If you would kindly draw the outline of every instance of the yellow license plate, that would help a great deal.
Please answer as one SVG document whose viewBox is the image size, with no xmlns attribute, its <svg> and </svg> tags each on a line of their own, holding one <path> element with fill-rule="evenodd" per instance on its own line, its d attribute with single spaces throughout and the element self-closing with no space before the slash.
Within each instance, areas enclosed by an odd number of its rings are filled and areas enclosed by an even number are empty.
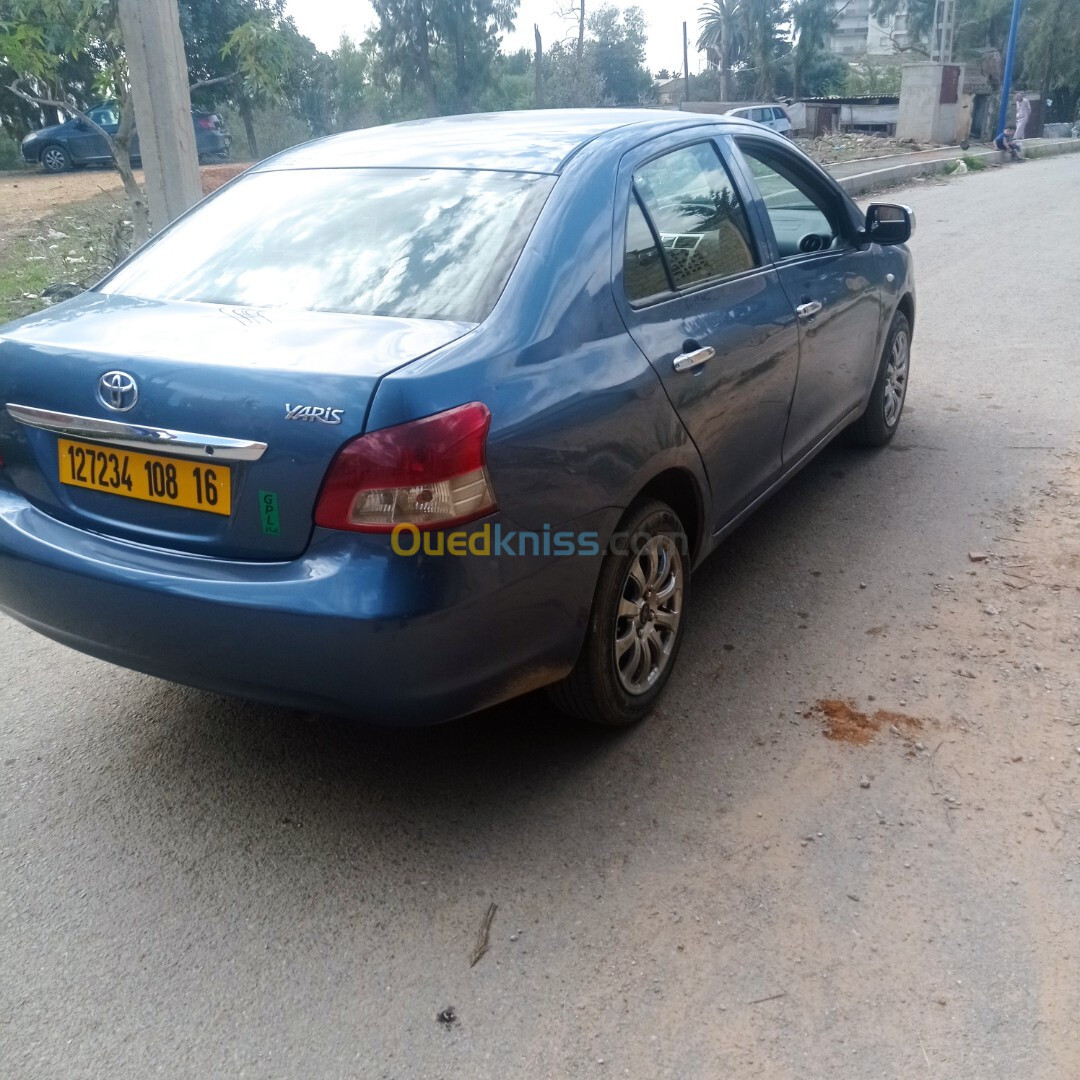
<svg viewBox="0 0 1080 1080">
<path fill-rule="evenodd" d="M 61 439 L 58 443 L 59 457 L 59 478 L 62 483 L 125 497 L 224 515 L 231 513 L 231 477 L 229 466 L 190 461 Z"/>
</svg>

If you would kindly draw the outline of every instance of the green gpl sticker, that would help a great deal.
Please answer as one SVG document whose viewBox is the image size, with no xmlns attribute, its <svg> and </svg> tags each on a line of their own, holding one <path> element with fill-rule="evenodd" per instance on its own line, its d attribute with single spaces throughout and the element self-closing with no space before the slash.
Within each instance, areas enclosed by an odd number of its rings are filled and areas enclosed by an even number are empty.
<svg viewBox="0 0 1080 1080">
<path fill-rule="evenodd" d="M 280 531 L 278 501 L 277 493 L 259 490 L 259 502 L 263 534 L 279 535 Z"/>
</svg>

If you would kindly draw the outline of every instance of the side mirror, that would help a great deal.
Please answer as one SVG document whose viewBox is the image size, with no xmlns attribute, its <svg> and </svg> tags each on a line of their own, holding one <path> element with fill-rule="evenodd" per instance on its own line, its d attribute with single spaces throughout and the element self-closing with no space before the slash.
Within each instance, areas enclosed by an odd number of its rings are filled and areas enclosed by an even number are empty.
<svg viewBox="0 0 1080 1080">
<path fill-rule="evenodd" d="M 875 203 L 869 206 L 866 212 L 864 231 L 864 239 L 868 242 L 884 245 L 895 245 L 907 242 L 915 231 L 915 214 L 909 207 L 899 204 Z"/>
</svg>

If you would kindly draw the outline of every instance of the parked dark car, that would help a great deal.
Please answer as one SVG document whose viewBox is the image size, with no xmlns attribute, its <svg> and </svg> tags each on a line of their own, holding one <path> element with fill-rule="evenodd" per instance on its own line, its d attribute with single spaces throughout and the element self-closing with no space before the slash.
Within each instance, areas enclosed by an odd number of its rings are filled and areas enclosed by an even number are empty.
<svg viewBox="0 0 1080 1080">
<path fill-rule="evenodd" d="M 107 144 L 100 132 L 80 119 L 73 118 L 61 124 L 50 126 L 31 133 L 24 138 L 21 145 L 22 157 L 29 163 L 40 163 L 46 171 L 55 173 L 90 164 L 106 164 L 112 161 Z M 232 140 L 220 115 L 192 107 L 192 115 L 198 156 L 201 163 L 227 159 Z M 103 104 L 88 110 L 87 115 L 111 135 L 116 134 L 119 124 L 119 114 L 117 105 Z M 139 164 L 139 145 L 137 130 L 131 140 L 131 156 L 134 164 Z"/>
<path fill-rule="evenodd" d="M 663 689 L 686 631 L 692 571 L 739 523 L 840 433 L 874 447 L 893 438 L 904 406 L 915 312 L 907 207 L 876 203 L 864 215 L 830 177 L 782 136 L 745 120 L 645 110 L 574 110 L 451 117 L 348 133 L 300 146 L 261 163 L 186 214 L 89 292 L 0 329 L 0 608 L 55 640 L 124 666 L 204 688 L 393 723 L 436 723 L 547 685 L 561 708 L 594 722 L 623 725 L 645 716 Z"/>
</svg>

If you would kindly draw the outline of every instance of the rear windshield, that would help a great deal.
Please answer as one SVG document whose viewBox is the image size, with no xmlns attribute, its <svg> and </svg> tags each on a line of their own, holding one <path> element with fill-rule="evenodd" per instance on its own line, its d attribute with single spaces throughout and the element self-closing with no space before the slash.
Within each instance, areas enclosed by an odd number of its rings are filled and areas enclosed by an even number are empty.
<svg viewBox="0 0 1080 1080">
<path fill-rule="evenodd" d="M 517 260 L 555 178 L 545 175 L 430 169 L 318 169 L 253 173 L 221 192 L 132 259 L 100 287 L 102 292 L 151 299 L 477 322 L 489 314 Z"/>
</svg>

